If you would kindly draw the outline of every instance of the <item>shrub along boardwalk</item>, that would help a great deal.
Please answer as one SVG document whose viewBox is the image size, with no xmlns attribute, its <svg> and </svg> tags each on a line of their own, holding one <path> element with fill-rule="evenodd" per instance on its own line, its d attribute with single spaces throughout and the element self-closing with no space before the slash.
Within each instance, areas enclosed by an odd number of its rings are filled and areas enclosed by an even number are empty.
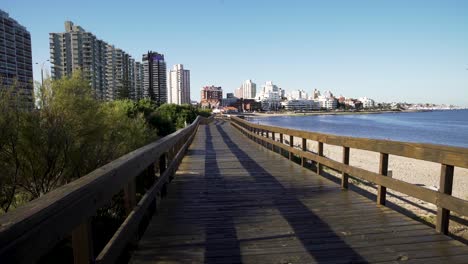
<svg viewBox="0 0 468 264">
<path fill-rule="evenodd" d="M 217 121 L 213 124 L 199 127 L 198 132 L 173 181 L 169 186 L 167 198 L 160 204 L 158 215 L 154 217 L 132 257 L 131 263 L 347 263 L 383 262 L 394 263 L 398 261 L 406 263 L 468 263 L 468 247 L 446 236 L 436 233 L 433 229 L 383 206 L 378 208 L 374 202 L 351 191 L 342 191 L 340 186 L 272 152 L 249 140 L 227 122 Z"/>
</svg>

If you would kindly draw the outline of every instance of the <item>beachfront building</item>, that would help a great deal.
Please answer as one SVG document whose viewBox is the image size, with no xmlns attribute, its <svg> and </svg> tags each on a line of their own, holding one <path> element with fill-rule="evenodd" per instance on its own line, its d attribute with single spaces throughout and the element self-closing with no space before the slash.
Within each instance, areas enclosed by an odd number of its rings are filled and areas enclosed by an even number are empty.
<svg viewBox="0 0 468 264">
<path fill-rule="evenodd" d="M 260 92 L 258 93 L 257 94 L 255 99 L 260 102 L 262 106 L 262 110 L 269 111 L 274 111 L 278 110 L 281 106 L 282 94 L 285 91 L 280 89 L 270 81 L 267 81 L 263 86 Z"/>
<path fill-rule="evenodd" d="M 332 109 L 336 109 L 338 104 L 337 100 L 333 95 L 331 91 L 325 91 L 323 94 L 323 95 L 318 96 L 318 100 L 322 109 L 327 109 L 331 110 Z"/>
<path fill-rule="evenodd" d="M 15 20 L 9 16 L 9 14 L 1 10 L 0 11 L 0 80 L 2 81 L 2 85 L 9 86 L 16 83 L 15 91 L 14 92 L 20 95 L 20 99 L 22 103 L 22 107 L 26 109 L 30 109 L 34 108 L 32 60 L 31 49 L 31 39 L 29 31 Z"/>
<path fill-rule="evenodd" d="M 359 97 L 359 101 L 362 103 L 362 107 L 365 108 L 371 108 L 375 107 L 375 101 L 369 98 L 365 97 L 361 97 L 360 99 Z"/>
<path fill-rule="evenodd" d="M 201 99 L 200 104 L 202 108 L 211 108 L 211 109 L 220 107 L 222 102 L 222 87 L 218 87 L 213 85 L 209 86 L 206 86 L 201 89 Z"/>
<path fill-rule="evenodd" d="M 178 105 L 183 104 L 190 104 L 190 70 L 184 69 L 182 64 L 176 64 L 170 72 L 169 77 L 169 82 L 170 86 L 169 91 L 169 103 L 178 104 Z"/>
<path fill-rule="evenodd" d="M 284 109 L 290 111 L 307 111 L 320 110 L 320 102 L 315 100 L 300 99 L 298 100 L 290 100 L 282 102 L 281 104 Z"/>
<path fill-rule="evenodd" d="M 308 99 L 308 95 L 305 90 L 298 90 L 300 89 L 292 91 L 288 96 L 287 95 L 288 100 L 306 100 Z"/>
</svg>

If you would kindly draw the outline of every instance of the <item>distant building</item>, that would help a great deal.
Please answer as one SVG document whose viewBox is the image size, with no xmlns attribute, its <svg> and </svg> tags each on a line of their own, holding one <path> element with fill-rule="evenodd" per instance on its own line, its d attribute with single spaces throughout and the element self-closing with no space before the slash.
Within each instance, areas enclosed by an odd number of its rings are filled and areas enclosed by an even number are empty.
<svg viewBox="0 0 468 264">
<path fill-rule="evenodd" d="M 143 98 L 149 98 L 154 101 L 159 105 L 167 103 L 168 99 L 167 85 L 166 74 L 166 64 L 164 59 L 164 55 L 156 52 L 148 51 L 148 53 L 143 55 L 143 59 L 142 61 L 144 77 L 143 86 Z"/>
<path fill-rule="evenodd" d="M 182 64 L 178 64 L 173 66 L 173 68 L 170 72 L 169 77 L 169 82 L 170 86 L 169 91 L 169 103 L 179 104 L 190 104 L 190 70 L 184 69 Z"/>
<path fill-rule="evenodd" d="M 233 93 L 227 93 L 225 98 L 222 99 L 222 103 L 221 103 L 223 107 L 233 106 L 235 104 L 240 100 L 239 98 L 235 97 Z"/>
<path fill-rule="evenodd" d="M 234 92 L 234 96 L 237 98 L 243 98 L 243 91 L 242 86 L 240 87 L 235 89 Z"/>
<path fill-rule="evenodd" d="M 270 81 L 269 81 L 265 83 L 265 84 L 262 88 L 262 89 L 258 94 L 257 92 L 256 99 L 257 101 L 261 102 L 262 106 L 262 109 L 266 111 L 278 110 L 281 106 L 281 102 L 284 91 L 279 88 Z"/>
<path fill-rule="evenodd" d="M 325 91 L 323 94 L 323 95 L 318 96 L 318 100 L 320 104 L 320 107 L 324 109 L 336 109 L 338 104 L 338 103 L 337 99 L 333 97 L 333 95 L 331 91 Z"/>
<path fill-rule="evenodd" d="M 213 86 L 206 86 L 201 89 L 201 101 L 200 103 L 202 108 L 217 108 L 221 106 L 222 98 L 222 89 L 223 88 L 212 85 Z"/>
<path fill-rule="evenodd" d="M 312 99 L 318 99 L 320 95 L 321 95 L 319 90 L 318 89 L 314 89 L 312 93 Z"/>
<path fill-rule="evenodd" d="M 311 100 L 302 99 L 298 100 L 289 100 L 281 103 L 281 104 L 285 110 L 294 111 L 307 111 L 318 110 L 320 109 L 320 105 L 319 101 Z"/>
<path fill-rule="evenodd" d="M 132 90 L 130 94 L 130 98 L 133 100 L 139 100 L 143 98 L 143 88 L 144 76 L 143 67 L 141 63 L 136 61 L 133 65 L 134 69 L 133 70 L 133 79 L 132 77 L 133 85 L 134 89 Z"/>
<path fill-rule="evenodd" d="M 30 109 L 34 108 L 34 100 L 33 77 L 32 65 L 31 44 L 31 39 L 29 31 L 15 20 L 9 17 L 8 13 L 0 10 L 0 77 L 4 85 L 10 86 L 16 82 L 17 86 L 20 90 L 16 91 L 20 96 L 21 100 L 24 104 L 24 108 Z"/>
<path fill-rule="evenodd" d="M 365 108 L 371 108 L 375 107 L 375 101 L 369 98 L 365 97 L 361 97 L 360 99 L 359 97 L 359 101 L 362 103 L 362 107 Z"/>
<path fill-rule="evenodd" d="M 107 43 L 99 39 L 91 33 L 85 31 L 82 27 L 75 25 L 70 21 L 65 21 L 65 32 L 59 33 L 50 33 L 50 50 L 51 74 L 53 79 L 59 79 L 65 76 L 70 76 L 75 70 L 79 69 L 83 72 L 84 76 L 88 78 L 91 86 L 94 90 L 97 98 L 105 100 L 108 96 L 107 91 L 107 82 L 106 84 L 107 74 L 106 68 L 107 60 Z"/>
<path fill-rule="evenodd" d="M 251 99 L 255 98 L 256 94 L 256 84 L 254 83 L 250 80 L 246 80 L 242 85 L 241 87 L 242 91 L 242 97 L 239 98 L 242 98 L 247 99 Z"/>
<path fill-rule="evenodd" d="M 307 100 L 308 98 L 308 94 L 304 91 L 306 90 L 295 90 L 291 92 L 288 97 L 289 100 Z"/>
</svg>

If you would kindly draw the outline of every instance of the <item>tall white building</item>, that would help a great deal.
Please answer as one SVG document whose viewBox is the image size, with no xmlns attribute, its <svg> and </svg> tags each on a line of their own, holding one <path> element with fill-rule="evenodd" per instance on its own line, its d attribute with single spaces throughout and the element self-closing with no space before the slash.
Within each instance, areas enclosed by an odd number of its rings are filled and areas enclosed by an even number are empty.
<svg viewBox="0 0 468 264">
<path fill-rule="evenodd" d="M 299 100 L 304 99 L 304 100 L 308 99 L 308 95 L 305 90 L 295 90 L 291 92 L 288 97 L 289 100 Z"/>
<path fill-rule="evenodd" d="M 255 98 L 256 94 L 256 84 L 254 83 L 250 80 L 246 80 L 242 85 L 241 88 L 242 94 L 242 98 L 247 99 L 251 99 Z"/>
<path fill-rule="evenodd" d="M 176 64 L 170 72 L 169 77 L 169 86 L 170 84 L 169 93 L 169 103 L 178 104 L 190 104 L 190 70 L 184 69 L 182 64 Z"/>
<path fill-rule="evenodd" d="M 336 109 L 338 103 L 336 99 L 333 95 L 331 91 L 325 91 L 322 96 L 318 96 L 318 101 L 320 102 L 320 106 L 321 108 L 330 109 Z"/>
<path fill-rule="evenodd" d="M 256 100 L 261 102 L 263 111 L 264 110 L 276 110 L 280 109 L 283 90 L 282 90 L 275 85 L 270 81 L 267 81 L 260 92 L 256 94 Z"/>
</svg>

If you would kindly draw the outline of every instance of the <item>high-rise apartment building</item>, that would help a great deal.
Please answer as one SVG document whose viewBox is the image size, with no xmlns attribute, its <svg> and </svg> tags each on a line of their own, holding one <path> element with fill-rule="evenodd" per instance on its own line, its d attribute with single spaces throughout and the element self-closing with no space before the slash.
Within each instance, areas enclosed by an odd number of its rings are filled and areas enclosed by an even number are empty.
<svg viewBox="0 0 468 264">
<path fill-rule="evenodd" d="M 33 109 L 34 105 L 34 95 L 32 65 L 31 42 L 30 34 L 27 29 L 12 18 L 10 18 L 8 14 L 0 9 L 0 77 L 3 84 L 9 86 L 16 82 L 17 86 L 20 89 L 16 91 L 20 96 L 25 108 Z"/>
<path fill-rule="evenodd" d="M 71 75 L 73 71 L 80 69 L 83 73 L 85 77 L 89 79 L 91 87 L 95 90 L 96 98 L 103 100 L 113 100 L 125 98 L 129 98 L 135 100 L 139 99 L 138 94 L 141 90 L 142 80 L 140 67 L 136 68 L 134 59 L 124 51 L 99 39 L 91 33 L 84 30 L 82 27 L 75 25 L 70 21 L 65 21 L 65 32 L 59 33 L 50 33 L 50 46 L 52 70 L 51 69 L 52 78 L 57 79 L 62 77 Z M 138 81 L 133 78 L 140 78 Z"/>
<path fill-rule="evenodd" d="M 143 98 L 143 91 L 144 73 L 142 64 L 139 62 L 135 62 L 133 66 L 133 80 L 132 78 L 134 88 L 130 94 L 130 98 L 133 100 L 139 100 Z"/>
<path fill-rule="evenodd" d="M 255 98 L 256 94 L 256 84 L 251 81 L 252 80 L 246 80 L 242 85 L 242 98 L 246 99 L 250 99 Z"/>
<path fill-rule="evenodd" d="M 222 101 L 222 89 L 223 88 L 212 85 L 213 86 L 206 86 L 202 88 L 201 93 L 201 101 L 200 103 L 202 107 L 207 108 L 216 108 L 220 106 Z"/>
<path fill-rule="evenodd" d="M 50 49 L 51 57 L 50 61 L 52 65 L 51 70 L 52 78 L 57 79 L 62 77 L 71 75 L 73 71 L 78 69 L 82 70 L 83 74 L 89 79 L 91 87 L 95 90 L 96 97 L 100 99 L 107 99 L 106 70 L 107 43 L 96 38 L 96 36 L 89 32 L 86 32 L 82 27 L 75 25 L 70 21 L 65 21 L 65 32 L 59 33 L 50 33 Z"/>
<path fill-rule="evenodd" d="M 167 94 L 166 71 L 166 64 L 164 60 L 164 55 L 156 52 L 148 51 L 148 53 L 143 55 L 143 63 L 142 61 L 144 75 L 143 86 L 143 97 L 149 98 L 154 101 L 159 105 L 162 104 L 167 103 Z"/>
<path fill-rule="evenodd" d="M 179 104 L 190 104 L 190 70 L 184 69 L 182 64 L 178 64 L 173 66 L 173 68 L 170 72 L 169 77 L 169 82 L 170 86 L 169 93 L 169 103 Z"/>
</svg>

